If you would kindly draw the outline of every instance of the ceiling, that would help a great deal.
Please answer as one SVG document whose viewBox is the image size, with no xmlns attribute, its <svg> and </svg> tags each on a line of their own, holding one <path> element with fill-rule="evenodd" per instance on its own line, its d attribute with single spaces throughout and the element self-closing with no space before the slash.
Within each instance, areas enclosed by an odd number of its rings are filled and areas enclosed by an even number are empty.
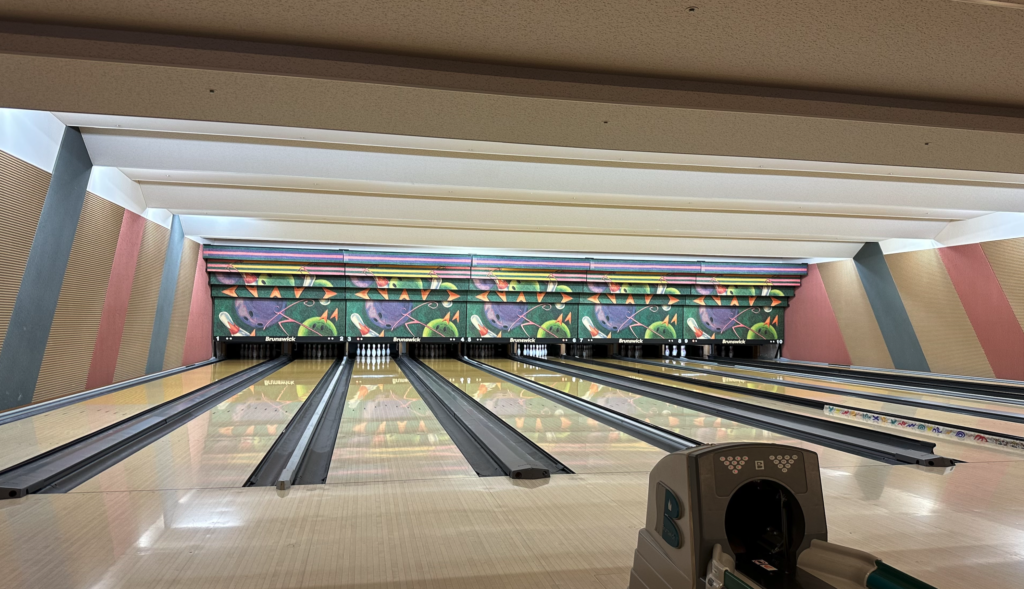
<svg viewBox="0 0 1024 589">
<path fill-rule="evenodd" d="M 929 243 L 961 237 L 954 229 L 966 222 L 1006 213 L 1024 214 L 1024 175 L 780 160 L 613 151 L 232 124 L 59 113 L 61 122 L 81 128 L 94 165 L 117 168 L 140 185 L 146 206 L 180 215 L 187 234 L 215 242 L 261 241 L 443 249 L 624 254 L 791 258 L 851 258 L 864 242 L 900 240 Z"/>
<path fill-rule="evenodd" d="M 7 0 L 0 9 L 0 107 L 54 112 L 66 124 L 81 127 L 95 164 L 118 169 L 139 185 L 147 210 L 179 213 L 189 235 L 213 241 L 263 241 L 441 249 L 818 259 L 850 257 L 868 240 L 892 251 L 1024 235 L 1024 42 L 1024 0 L 794 0 L 786 3 L 727 0 L 560 2 L 439 0 L 154 2 L 150 0 Z"/>
</svg>

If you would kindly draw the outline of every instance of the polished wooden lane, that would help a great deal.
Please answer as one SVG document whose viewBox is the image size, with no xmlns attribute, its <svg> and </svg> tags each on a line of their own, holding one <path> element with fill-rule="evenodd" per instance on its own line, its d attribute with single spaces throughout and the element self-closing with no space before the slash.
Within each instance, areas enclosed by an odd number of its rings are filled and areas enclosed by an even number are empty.
<svg viewBox="0 0 1024 589">
<path fill-rule="evenodd" d="M 17 589 L 222 588 L 226 587 L 295 588 L 553 588 L 622 589 L 626 585 L 638 531 L 643 524 L 648 481 L 646 473 L 561 475 L 547 480 L 516 483 L 508 479 L 467 477 L 298 487 L 284 493 L 268 488 L 146 491 L 33 496 L 0 503 L 0 566 L 6 587 Z M 1019 498 L 1024 479 L 1024 463 L 962 464 L 943 476 L 904 466 L 871 465 L 822 469 L 830 540 L 874 553 L 889 563 L 940 588 L 1017 589 L 1024 574 L 1024 506 Z"/>
<path fill-rule="evenodd" d="M 600 366 L 601 371 L 647 382 L 672 386 L 687 386 L 704 394 L 747 402 L 757 405 L 824 419 L 831 419 L 857 427 L 876 430 L 935 443 L 935 453 L 968 462 L 987 461 L 1024 460 L 1024 452 L 992 444 L 981 444 L 968 440 L 963 441 L 905 429 L 898 429 L 857 420 L 828 416 L 819 410 L 722 390 L 692 385 L 682 385 L 676 381 Z M 970 424 L 982 423 L 1005 433 L 1024 433 L 1021 425 L 957 414 L 909 407 L 875 403 L 861 399 L 790 388 L 786 391 L 781 385 L 777 391 L 796 397 L 824 400 L 841 406 L 868 409 L 877 408 L 882 411 L 906 416 L 911 419 L 927 420 L 932 419 L 946 423 L 953 423 L 969 429 L 982 426 Z M 593 366 L 571 360 L 562 360 L 568 364 L 587 367 Z M 666 372 L 671 373 L 674 369 L 666 368 Z"/>
<path fill-rule="evenodd" d="M 570 409 L 459 361 L 450 359 L 424 360 L 428 365 L 576 473 L 649 472 L 665 452 L 640 440 L 593 420 Z"/>
<path fill-rule="evenodd" d="M 668 365 L 673 365 L 683 370 L 690 366 L 712 369 L 720 372 L 736 375 L 738 379 L 746 375 L 777 380 L 782 384 L 788 383 L 799 384 L 812 384 L 820 386 L 828 386 L 877 394 L 888 395 L 926 400 L 933 402 L 966 407 L 987 409 L 1020 415 L 1024 415 L 1024 405 L 1001 402 L 997 400 L 979 400 L 955 396 L 886 387 L 882 385 L 859 384 L 850 382 L 836 382 L 824 377 L 767 372 L 751 367 L 740 367 L 706 363 L 695 360 L 673 358 L 662 360 Z M 653 366 L 644 364 L 644 368 L 656 370 Z M 703 374 L 687 371 L 692 375 Z"/>
<path fill-rule="evenodd" d="M 227 487 L 241 487 L 332 363 L 328 360 L 299 360 L 289 364 L 235 395 L 77 487 L 71 492 L 84 492 Z"/>
<path fill-rule="evenodd" d="M 354 369 L 328 476 L 327 483 L 338 483 L 459 477 L 473 477 L 477 475 L 412 385 L 393 361 L 359 359 Z"/>
<path fill-rule="evenodd" d="M 151 407 L 174 399 L 253 365 L 257 361 L 249 360 L 226 360 L 187 371 L 70 405 L 0 426 L 0 471 L 97 430 L 113 424 L 137 414 Z"/>
<path fill-rule="evenodd" d="M 830 449 L 765 430 L 631 393 L 626 391 L 567 376 L 545 369 L 507 359 L 488 359 L 483 361 L 495 367 L 599 404 L 613 410 L 639 418 L 704 443 L 721 443 L 737 441 L 788 444 L 808 449 L 819 454 L 821 464 L 829 466 L 851 466 L 865 464 L 879 464 L 877 461 Z"/>
</svg>

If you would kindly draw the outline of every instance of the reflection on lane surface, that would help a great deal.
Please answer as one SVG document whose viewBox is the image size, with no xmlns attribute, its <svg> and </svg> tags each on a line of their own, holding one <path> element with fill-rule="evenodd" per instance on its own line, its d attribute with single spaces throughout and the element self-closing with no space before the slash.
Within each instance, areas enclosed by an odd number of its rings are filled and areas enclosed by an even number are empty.
<svg viewBox="0 0 1024 589">
<path fill-rule="evenodd" d="M 692 385 L 649 375 L 642 375 L 629 371 L 626 365 L 621 369 L 593 365 L 568 359 L 558 360 L 566 364 L 601 370 L 609 374 L 675 387 L 688 387 L 705 394 L 734 400 L 826 420 L 832 420 L 863 429 L 869 429 L 916 439 L 935 444 L 935 453 L 966 461 L 999 461 L 1024 459 L 1024 452 L 988 443 L 977 443 L 967 439 L 962 440 L 939 436 L 923 431 L 891 427 L 868 421 L 825 414 L 822 410 L 769 399 L 757 398 L 746 394 L 698 386 L 700 379 Z M 810 391 L 801 391 L 778 385 L 773 392 L 785 393 L 795 397 L 809 398 L 846 407 L 882 411 L 925 421 L 931 419 L 943 423 L 951 423 L 967 428 L 992 429 L 999 432 L 1024 434 L 1024 425 L 1010 423 L 945 412 L 912 408 L 890 404 L 873 403 L 866 400 Z M 669 373 L 675 369 L 667 368 L 663 371 Z M 618 364 L 631 364 L 627 360 Z M 774 385 L 759 385 L 764 388 Z"/>
<path fill-rule="evenodd" d="M 256 364 L 257 360 L 227 360 L 197 368 L 73 404 L 34 416 L 0 426 L 0 471 L 93 432 L 133 416 L 151 407 L 174 399 Z"/>
<path fill-rule="evenodd" d="M 744 368 L 705 363 L 691 360 L 665 359 L 664 363 L 668 366 L 673 366 L 680 370 L 685 370 L 689 366 L 715 370 L 724 373 L 734 375 L 739 379 L 748 376 L 777 380 L 782 384 L 788 383 L 797 384 L 811 384 L 819 386 L 826 386 L 878 394 L 926 400 L 938 403 L 999 411 L 1024 415 L 1024 405 L 1001 403 L 997 401 L 977 400 L 954 396 L 928 393 L 848 382 L 836 382 L 821 377 L 792 375 L 761 371 L 754 368 Z M 656 366 L 644 365 L 653 370 L 659 370 Z M 686 374 L 700 374 L 688 370 Z"/>
<path fill-rule="evenodd" d="M 357 361 L 349 388 L 327 480 L 328 484 L 337 483 L 455 477 L 473 477 L 477 476 L 415 389 L 393 361 L 375 359 L 351 358 Z"/>
<path fill-rule="evenodd" d="M 549 386 L 568 379 L 572 384 L 566 392 L 651 423 L 705 443 L 721 443 L 742 441 L 787 444 L 798 446 L 818 453 L 820 462 L 824 466 L 845 466 L 880 463 L 873 460 L 834 450 L 740 423 L 602 385 L 585 380 L 566 376 L 551 370 L 536 367 L 507 359 L 487 359 L 486 363 L 506 371 L 515 372 L 521 376 Z"/>
<path fill-rule="evenodd" d="M 76 488 L 72 492 L 229 487 L 241 487 L 332 363 L 327 360 L 301 360 L 293 362 L 238 393 Z"/>
<path fill-rule="evenodd" d="M 576 473 L 649 472 L 665 452 L 640 440 L 587 417 L 568 408 L 457 360 L 439 359 L 424 362 Z M 564 391 L 573 385 L 567 378 L 562 382 L 549 385 Z"/>
</svg>

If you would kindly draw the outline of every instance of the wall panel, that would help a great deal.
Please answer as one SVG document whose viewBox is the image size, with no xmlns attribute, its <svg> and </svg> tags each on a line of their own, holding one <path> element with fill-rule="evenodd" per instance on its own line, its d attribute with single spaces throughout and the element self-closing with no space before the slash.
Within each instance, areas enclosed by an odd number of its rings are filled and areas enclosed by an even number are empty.
<svg viewBox="0 0 1024 589">
<path fill-rule="evenodd" d="M 893 368 L 893 364 L 853 259 L 833 262 L 824 263 L 816 265 L 851 359 L 853 365 L 885 368 Z"/>
<path fill-rule="evenodd" d="M 161 278 L 170 230 L 148 220 L 145 225 L 127 312 L 114 377 L 114 383 L 144 375 L 159 294 Z"/>
<path fill-rule="evenodd" d="M 983 250 L 979 243 L 961 246 L 942 248 L 937 250 L 993 370 L 998 378 L 1019 380 L 1024 379 L 1024 334 Z"/>
<path fill-rule="evenodd" d="M 197 255 L 197 262 L 195 266 L 195 271 L 182 364 L 186 365 L 206 360 L 213 356 L 212 343 L 212 298 L 206 268 L 206 262 L 202 256 L 203 246 L 200 245 Z"/>
<path fill-rule="evenodd" d="M 171 319 L 163 365 L 163 370 L 174 368 L 181 366 L 183 357 L 187 332 L 196 268 L 200 247 L 198 243 L 185 238 L 179 265 Z"/>
<path fill-rule="evenodd" d="M 0 281 L 0 350 L 10 321 L 12 311 L 15 304 L 50 181 L 50 174 L 5 152 L 0 151 L 0 208 L 3 212 L 0 216 L 0 270 L 2 277 Z"/>
<path fill-rule="evenodd" d="M 122 208 L 92 193 L 87 192 L 77 228 L 33 398 L 34 403 L 85 390 L 104 305 L 104 298 L 118 241 L 123 213 Z"/>
<path fill-rule="evenodd" d="M 1020 326 L 1024 327 L 1024 238 L 1012 239 L 988 242 L 980 244 L 992 268 L 1004 294 L 1009 303 Z"/>
<path fill-rule="evenodd" d="M 851 359 L 816 265 L 809 265 L 807 274 L 791 301 L 786 313 L 786 336 L 784 341 L 783 356 L 789 359 L 844 364 L 851 364 Z"/>
<path fill-rule="evenodd" d="M 995 377 L 971 323 L 953 285 L 938 252 L 934 249 L 887 255 L 886 260 L 931 371 L 940 373 Z"/>
</svg>

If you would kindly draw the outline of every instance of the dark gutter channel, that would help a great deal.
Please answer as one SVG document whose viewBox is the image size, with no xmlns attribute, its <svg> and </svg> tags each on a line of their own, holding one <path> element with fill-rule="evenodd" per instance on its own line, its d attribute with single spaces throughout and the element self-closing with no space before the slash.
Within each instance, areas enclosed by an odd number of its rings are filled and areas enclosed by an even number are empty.
<svg viewBox="0 0 1024 589">
<path fill-rule="evenodd" d="M 646 382 L 626 377 L 622 377 L 587 368 L 574 367 L 559 363 L 541 361 L 531 358 L 514 357 L 519 361 L 579 378 L 728 419 L 856 455 L 891 464 L 909 464 L 940 467 L 953 466 L 957 461 L 933 453 L 935 444 L 828 420 L 805 416 L 733 400 L 721 398 L 686 389 Z"/>
<path fill-rule="evenodd" d="M 931 424 L 955 429 L 968 430 L 976 433 L 1020 441 L 1024 444 L 1024 437 L 966 426 L 916 418 L 872 409 L 866 409 L 843 403 L 828 403 L 811 399 L 805 399 L 788 395 L 723 383 L 716 383 L 691 379 L 685 376 L 668 374 L 587 359 L 572 358 L 576 361 L 603 367 L 676 381 L 681 383 L 728 391 L 748 396 L 756 397 L 822 410 L 827 406 L 841 407 L 867 413 L 871 413 L 893 418 L 906 419 L 913 421 L 927 421 Z M 730 378 L 789 386 L 781 382 L 768 379 L 753 379 L 745 377 L 721 374 Z M 616 358 L 629 361 L 688 370 L 688 368 L 678 367 L 667 364 L 615 356 Z M 939 404 L 925 408 L 936 410 L 946 410 L 948 406 Z M 893 399 L 877 400 L 896 403 Z M 810 390 L 819 390 L 817 387 Z"/>
<path fill-rule="evenodd" d="M 399 365 L 438 418 L 445 414 L 446 421 L 458 423 L 457 429 L 463 430 L 471 441 L 473 455 L 484 453 L 498 469 L 498 474 L 520 479 L 546 478 L 553 474 L 572 474 L 571 470 L 450 382 L 417 359 L 411 359 L 403 356 L 398 359 Z M 452 436 L 447 423 L 442 422 L 448 432 Z M 481 474 L 481 476 L 496 476 L 492 474 Z M 463 446 L 457 443 L 462 451 Z"/>
<path fill-rule="evenodd" d="M 323 398 L 328 392 L 328 387 L 343 360 L 336 360 L 328 369 L 267 452 L 242 486 L 248 487 L 255 486 L 275 486 L 280 475 L 298 446 L 300 440 L 305 432 L 309 428 L 316 409 Z"/>
<path fill-rule="evenodd" d="M 224 360 L 217 358 L 212 358 L 205 361 L 151 374 L 106 386 L 69 395 L 55 399 L 10 410 L 0 414 L 0 426 L 76 403 L 136 386 L 218 362 Z"/>
<path fill-rule="evenodd" d="M 340 368 L 338 380 L 333 392 L 327 391 L 331 396 L 312 433 L 309 444 L 298 465 L 294 476 L 293 485 L 322 484 L 326 482 L 339 432 L 341 422 L 355 363 L 354 358 L 349 357 Z"/>
<path fill-rule="evenodd" d="M 667 452 L 674 452 L 699 446 L 703 443 L 628 415 L 608 409 L 598 404 L 557 390 L 531 380 L 465 357 L 459 359 L 468 365 L 530 391 L 535 394 L 562 405 L 603 424 L 618 430 Z"/>
<path fill-rule="evenodd" d="M 970 383 L 948 379 L 889 374 L 851 369 L 840 369 L 802 365 L 798 367 L 788 365 L 784 362 L 736 361 L 730 359 L 715 358 L 711 360 L 702 360 L 710 363 L 743 368 L 780 371 L 801 374 L 811 377 L 830 377 L 840 381 L 879 386 L 897 387 L 918 392 L 956 396 L 960 395 L 979 400 L 1010 402 L 1020 403 L 1024 402 L 1024 387 L 1017 387 L 980 382 Z"/>
<path fill-rule="evenodd" d="M 277 358 L 257 365 L 167 402 L 153 407 L 137 415 L 82 437 L 0 472 L 0 499 L 20 497 L 33 493 L 62 493 L 70 490 L 205 412 L 220 402 L 278 370 L 291 361 L 286 358 Z"/>
</svg>

